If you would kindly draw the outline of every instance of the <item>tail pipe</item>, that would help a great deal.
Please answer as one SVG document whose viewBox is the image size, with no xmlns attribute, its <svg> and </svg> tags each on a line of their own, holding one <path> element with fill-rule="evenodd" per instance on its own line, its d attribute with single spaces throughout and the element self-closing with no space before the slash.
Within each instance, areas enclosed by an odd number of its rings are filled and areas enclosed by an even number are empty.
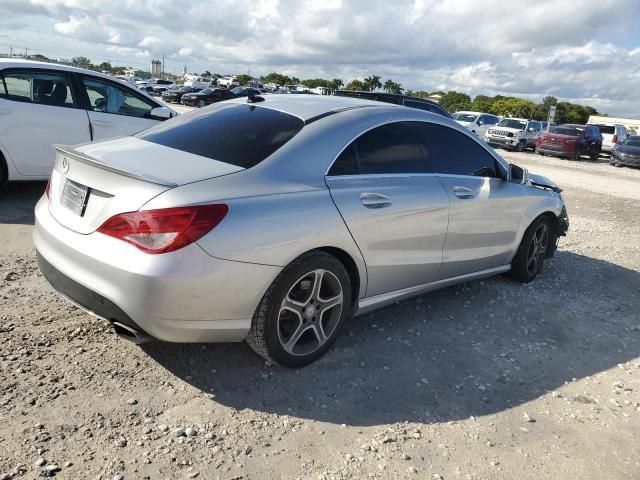
<svg viewBox="0 0 640 480">
<path fill-rule="evenodd" d="M 112 323 L 115 333 L 120 337 L 139 345 L 149 342 L 154 339 L 148 335 L 120 322 L 114 321 Z"/>
</svg>

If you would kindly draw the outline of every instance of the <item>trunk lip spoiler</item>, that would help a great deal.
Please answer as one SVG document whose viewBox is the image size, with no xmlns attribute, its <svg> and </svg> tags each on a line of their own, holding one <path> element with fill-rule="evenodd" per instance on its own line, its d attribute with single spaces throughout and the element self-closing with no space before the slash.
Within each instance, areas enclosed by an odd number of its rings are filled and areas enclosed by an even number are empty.
<svg viewBox="0 0 640 480">
<path fill-rule="evenodd" d="M 56 150 L 64 154 L 71 156 L 75 160 L 88 165 L 94 166 L 103 170 L 107 171 L 138 180 L 159 185 L 173 188 L 178 186 L 179 184 L 158 178 L 151 175 L 133 172 L 122 169 L 106 164 L 95 158 L 85 154 L 70 147 L 62 145 L 53 145 Z"/>
</svg>

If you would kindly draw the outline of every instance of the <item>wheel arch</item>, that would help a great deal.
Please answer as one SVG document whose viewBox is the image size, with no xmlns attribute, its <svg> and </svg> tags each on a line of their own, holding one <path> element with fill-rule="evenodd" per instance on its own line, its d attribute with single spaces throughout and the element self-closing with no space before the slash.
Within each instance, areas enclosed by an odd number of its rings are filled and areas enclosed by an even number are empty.
<svg viewBox="0 0 640 480">
<path fill-rule="evenodd" d="M 366 286 L 366 277 L 364 272 L 360 272 L 358 265 L 351 255 L 346 251 L 340 248 L 331 246 L 323 246 L 321 247 L 315 248 L 302 253 L 296 257 L 296 259 L 304 255 L 317 251 L 326 253 L 337 259 L 346 269 L 351 282 L 352 304 L 353 309 L 357 306 L 360 296 L 361 288 Z M 363 281 L 363 275 L 364 277 L 364 284 Z"/>
</svg>

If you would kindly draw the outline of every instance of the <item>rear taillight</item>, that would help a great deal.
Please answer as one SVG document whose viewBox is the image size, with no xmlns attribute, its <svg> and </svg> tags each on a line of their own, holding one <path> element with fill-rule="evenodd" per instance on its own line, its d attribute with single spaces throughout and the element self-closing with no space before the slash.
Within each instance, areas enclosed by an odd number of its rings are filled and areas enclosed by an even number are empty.
<svg viewBox="0 0 640 480">
<path fill-rule="evenodd" d="M 612 143 L 615 144 L 618 142 L 618 135 L 616 134 L 614 134 L 612 139 Z"/>
<path fill-rule="evenodd" d="M 229 207 L 225 204 L 182 207 L 123 213 L 116 215 L 107 220 L 97 231 L 129 243 L 146 253 L 157 254 L 171 252 L 184 247 L 196 241 L 213 229 L 227 215 Z"/>
<path fill-rule="evenodd" d="M 48 199 L 49 198 L 50 198 L 51 179 L 51 177 L 50 176 L 47 181 L 46 187 L 44 192 Z"/>
</svg>

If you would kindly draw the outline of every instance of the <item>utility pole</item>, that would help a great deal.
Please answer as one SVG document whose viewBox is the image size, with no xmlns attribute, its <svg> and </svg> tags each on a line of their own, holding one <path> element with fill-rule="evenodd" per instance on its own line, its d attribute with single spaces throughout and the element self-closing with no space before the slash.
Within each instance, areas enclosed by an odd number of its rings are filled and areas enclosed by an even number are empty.
<svg viewBox="0 0 640 480">
<path fill-rule="evenodd" d="M 25 58 L 29 59 L 27 58 L 29 57 L 28 55 L 28 46 L 25 46 Z"/>
<path fill-rule="evenodd" d="M 164 73 L 165 61 L 165 57 L 163 53 L 162 60 L 162 67 L 161 78 L 164 79 Z"/>
</svg>

